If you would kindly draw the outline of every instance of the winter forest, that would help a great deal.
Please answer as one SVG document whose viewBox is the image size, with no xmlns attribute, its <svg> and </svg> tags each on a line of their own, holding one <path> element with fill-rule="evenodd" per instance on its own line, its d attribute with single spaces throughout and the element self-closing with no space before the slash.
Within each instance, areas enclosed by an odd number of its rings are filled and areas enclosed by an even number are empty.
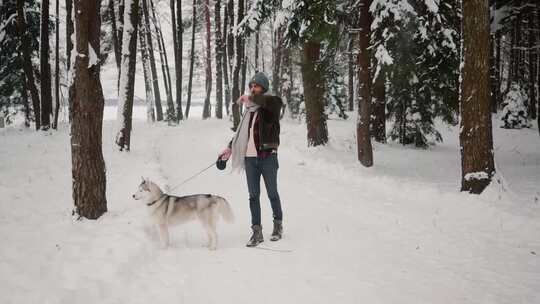
<svg viewBox="0 0 540 304">
<path fill-rule="evenodd" d="M 540 303 L 540 0 L 527 0 L 0 0 L 0 239 L 0 303 L 254 303 L 363 303 Z"/>
</svg>

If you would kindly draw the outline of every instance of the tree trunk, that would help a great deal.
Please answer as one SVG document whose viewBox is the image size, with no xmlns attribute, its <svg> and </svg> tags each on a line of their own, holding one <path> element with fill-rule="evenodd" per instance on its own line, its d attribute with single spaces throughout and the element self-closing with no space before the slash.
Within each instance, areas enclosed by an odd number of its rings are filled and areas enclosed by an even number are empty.
<svg viewBox="0 0 540 304">
<path fill-rule="evenodd" d="M 255 55 L 254 53 L 255 59 L 254 57 L 255 65 L 255 73 L 259 72 L 260 71 L 259 66 L 259 57 L 260 37 L 260 28 L 258 25 L 255 35 Z"/>
<path fill-rule="evenodd" d="M 181 8 L 182 6 L 182 0 L 177 0 L 176 13 L 176 17 L 175 19 L 174 4 L 175 0 L 171 0 L 171 13 L 173 25 L 173 41 L 175 50 L 174 54 L 175 58 L 175 75 L 176 97 L 176 101 L 177 107 L 176 116 L 177 122 L 183 121 L 182 98 L 182 67 L 183 45 L 183 35 L 182 12 Z"/>
<path fill-rule="evenodd" d="M 41 122 L 43 130 L 48 130 L 51 124 L 52 106 L 52 94 L 51 73 L 49 59 L 49 54 L 50 50 L 49 43 L 49 0 L 42 0 L 41 7 L 40 52 L 40 81 L 41 103 Z"/>
<path fill-rule="evenodd" d="M 192 9 L 192 29 L 190 57 L 190 64 L 188 84 L 188 93 L 185 114 L 185 118 L 188 120 L 191 103 L 192 87 L 193 81 L 194 63 L 195 55 L 194 57 L 195 49 L 195 42 L 196 20 L 196 0 L 193 0 Z"/>
<path fill-rule="evenodd" d="M 35 82 L 34 75 L 31 58 L 31 46 L 30 41 L 26 27 L 26 20 L 24 8 L 24 0 L 17 0 L 17 24 L 18 32 L 22 40 L 23 68 L 28 88 L 29 88 L 33 106 L 35 122 L 35 127 L 38 131 L 41 127 L 41 121 L 40 116 L 41 112 L 40 107 L 40 99 L 37 87 Z"/>
<path fill-rule="evenodd" d="M 178 2 L 176 9 L 176 15 L 177 27 L 176 32 L 178 36 L 177 40 L 178 42 L 178 64 L 179 65 L 175 66 L 176 72 L 176 118 L 178 122 L 184 118 L 184 113 L 182 109 L 182 61 L 184 49 L 184 37 L 183 39 L 184 31 L 184 27 L 182 23 L 182 0 L 177 0 Z"/>
<path fill-rule="evenodd" d="M 60 73 L 59 64 L 59 0 L 56 0 L 55 13 L 56 11 L 55 36 L 55 103 L 53 124 L 52 125 L 53 129 L 57 129 L 60 104 L 60 100 L 59 96 L 60 92 L 59 87 L 59 82 L 60 78 L 59 77 Z"/>
<path fill-rule="evenodd" d="M 169 67 L 167 53 L 165 47 L 161 26 L 160 20 L 156 16 L 155 8 L 152 0 L 149 0 L 152 12 L 153 20 L 156 31 L 160 55 L 162 66 L 162 71 L 164 75 L 164 79 L 166 92 L 167 96 L 167 110 L 166 114 L 168 123 L 170 124 L 176 121 L 175 114 L 174 104 L 172 96 L 172 87 Z"/>
<path fill-rule="evenodd" d="M 149 12 L 148 7 L 147 0 L 142 0 L 143 7 L 144 23 L 146 36 L 146 40 L 148 47 L 148 52 L 150 63 L 150 67 L 154 97 L 156 113 L 156 117 L 157 121 L 163 121 L 163 113 L 162 109 L 160 91 L 155 60 L 153 44 L 151 26 L 150 28 Z"/>
<path fill-rule="evenodd" d="M 234 74 L 234 70 L 235 50 L 234 46 L 235 40 L 233 30 L 235 26 L 234 19 L 234 0 L 229 0 L 227 6 L 228 25 L 227 44 L 227 55 L 228 57 L 227 62 L 228 66 L 227 68 L 229 72 L 227 75 L 229 83 L 230 97 L 226 101 L 226 105 L 228 116 L 232 114 L 228 112 L 232 112 L 234 122 L 234 109 L 233 92 L 234 83 L 233 83 Z"/>
<path fill-rule="evenodd" d="M 293 78 L 291 60 L 291 47 L 287 47 L 283 49 L 282 60 L 282 70 L 281 77 L 282 79 L 281 83 L 282 87 L 280 91 L 282 92 L 282 97 L 284 100 L 285 107 L 282 113 L 282 118 L 287 111 L 289 116 L 292 119 L 294 114 L 292 110 L 291 103 L 293 82 Z"/>
<path fill-rule="evenodd" d="M 536 89 L 535 88 L 536 66 L 535 67 L 537 53 L 535 35 L 534 31 L 535 17 L 535 10 L 531 9 L 528 14 L 529 14 L 528 27 L 528 57 L 529 91 L 528 116 L 532 119 L 536 119 L 537 109 L 536 111 L 537 97 L 538 97 L 535 93 Z"/>
<path fill-rule="evenodd" d="M 489 61 L 490 89 L 490 106 L 492 114 L 497 112 L 497 95 L 496 66 L 495 61 L 496 63 L 495 52 L 496 54 L 495 47 L 495 35 L 493 34 L 490 38 L 490 46 Z"/>
<path fill-rule="evenodd" d="M 275 30 L 275 40 L 274 47 L 273 51 L 274 57 L 272 77 L 272 90 L 275 95 L 281 96 L 280 87 L 281 89 L 281 81 L 280 77 L 281 73 L 281 62 L 283 47 L 283 36 L 284 28 L 281 26 Z"/>
<path fill-rule="evenodd" d="M 228 57 L 227 42 L 229 37 L 228 26 L 229 16 L 228 7 L 226 4 L 224 12 L 223 32 L 222 43 L 222 51 L 221 55 L 222 63 L 223 76 L 224 86 L 224 95 L 225 103 L 226 115 L 229 116 L 229 109 L 231 94 L 230 90 L 229 77 L 229 64 Z"/>
<path fill-rule="evenodd" d="M 462 36 L 463 42 L 463 52 L 461 100 L 461 123 L 460 140 L 462 164 L 462 184 L 461 191 L 467 191 L 471 193 L 479 194 L 488 186 L 495 171 L 493 153 L 492 125 L 490 109 L 489 86 L 489 13 L 488 0 L 470 0 L 463 2 Z"/>
<path fill-rule="evenodd" d="M 118 107 L 117 119 L 119 126 L 115 141 L 121 151 L 125 150 L 130 151 L 130 139 L 132 123 L 132 116 L 134 92 L 137 42 L 138 20 L 138 15 L 139 7 L 138 0 L 132 0 L 131 6 L 127 7 L 124 16 L 124 29 L 123 36 L 128 44 L 123 43 L 122 48 L 122 58 L 120 74 L 119 100 Z"/>
<path fill-rule="evenodd" d="M 353 50 L 354 52 L 354 38 L 353 34 L 349 34 L 349 38 L 347 50 L 348 50 L 348 110 L 353 112 L 354 108 L 354 74 L 355 70 L 354 57 Z"/>
<path fill-rule="evenodd" d="M 303 43 L 303 52 L 301 69 L 303 81 L 305 99 L 308 146 L 312 146 L 325 145 L 328 141 L 328 134 L 323 96 L 324 96 L 324 81 L 322 75 L 321 67 L 319 67 L 321 43 L 317 41 L 308 41 Z"/>
<path fill-rule="evenodd" d="M 206 90 L 206 94 L 203 109 L 203 119 L 209 118 L 211 115 L 211 107 L 210 98 L 212 87 L 212 79 L 211 56 L 211 34 L 210 11 L 210 4 L 209 0 L 205 0 L 204 9 L 205 16 L 206 32 L 206 77 L 205 84 Z"/>
<path fill-rule="evenodd" d="M 146 39 L 146 28 L 144 25 L 144 20 L 140 19 L 141 24 L 139 26 L 139 42 L 140 46 L 141 58 L 143 65 L 143 73 L 144 77 L 146 98 L 147 112 L 147 122 L 151 123 L 155 121 L 154 104 L 154 98 L 152 90 L 152 80 L 151 76 L 149 59 L 148 50 Z"/>
<path fill-rule="evenodd" d="M 122 50 L 123 38 L 124 26 L 124 22 L 125 0 L 114 0 L 118 2 L 118 6 L 117 27 L 117 31 L 118 47 L 121 53 Z M 121 54 L 120 55 L 120 65 L 118 68 L 117 86 L 117 90 L 119 90 L 120 82 L 120 77 L 122 65 L 121 64 L 122 59 L 121 59 L 123 55 Z"/>
<path fill-rule="evenodd" d="M 100 78 L 100 62 L 90 62 L 91 54 L 90 46 L 99 59 L 100 55 L 100 43 L 99 38 L 101 21 L 99 15 L 100 1 L 75 0 L 75 9 L 77 16 L 75 20 L 76 52 L 81 55 L 75 57 L 74 68 L 74 79 L 70 88 L 70 96 L 73 106 L 73 120 L 71 127 L 72 182 L 73 186 L 74 213 L 89 219 L 97 219 L 107 211 L 106 190 L 106 178 L 105 165 L 102 153 L 102 126 L 104 101 Z"/>
<path fill-rule="evenodd" d="M 74 26 L 72 18 L 73 6 L 73 0 L 66 0 L 66 69 L 67 75 L 70 75 L 71 68 L 71 54 L 73 47 L 74 42 L 72 38 L 74 31 Z M 72 122 L 72 107 L 71 100 L 72 99 L 68 98 L 68 113 L 69 121 Z"/>
<path fill-rule="evenodd" d="M 66 69 L 68 72 L 71 68 L 71 52 L 73 48 L 72 34 L 74 33 L 74 27 L 72 18 L 73 4 L 73 0 L 67 0 L 65 1 L 66 5 Z"/>
<path fill-rule="evenodd" d="M 224 64 L 222 64 L 224 51 L 223 46 L 224 46 L 223 41 L 221 30 L 221 0 L 215 0 L 215 42 L 216 46 L 215 49 L 216 71 L 216 110 L 215 112 L 216 118 L 221 119 L 223 116 L 223 73 L 222 69 Z"/>
<path fill-rule="evenodd" d="M 233 73 L 232 103 L 233 121 L 233 130 L 236 130 L 240 121 L 240 110 L 238 105 L 236 102 L 240 96 L 240 74 L 244 57 L 243 50 L 243 39 L 242 35 L 236 35 L 236 60 Z M 237 15 L 237 27 L 244 16 L 244 0 L 238 0 Z"/>
<path fill-rule="evenodd" d="M 25 127 L 29 127 L 31 123 L 31 115 L 30 102 L 28 96 L 28 90 L 26 76 L 23 72 L 22 77 L 23 80 L 22 87 L 23 85 L 22 96 L 24 106 L 25 116 Z M 20 51 L 19 56 L 21 58 L 21 62 L 23 62 L 24 58 Z"/>
<path fill-rule="evenodd" d="M 121 51 L 119 39 L 118 34 L 118 30 L 117 25 L 116 23 L 117 19 L 115 11 L 115 0 L 109 0 L 108 6 L 109 8 L 109 12 L 111 20 L 112 32 L 112 36 L 114 52 L 116 65 L 118 70 L 120 69 L 121 59 L 121 55 L 120 51 Z"/>
<path fill-rule="evenodd" d="M 386 115 L 385 110 L 386 106 L 385 81 L 386 79 L 384 71 L 380 71 L 379 74 L 375 80 L 372 91 L 373 96 L 371 104 L 372 108 L 371 127 L 372 125 L 371 134 L 377 142 L 386 143 Z"/>
<path fill-rule="evenodd" d="M 496 90 L 495 89 L 496 98 L 495 105 L 496 109 L 498 109 L 502 103 L 501 84 L 501 33 L 502 32 L 498 31 L 495 34 L 495 48 L 496 46 L 495 55 L 495 76 L 496 86 L 495 84 Z"/>
<path fill-rule="evenodd" d="M 372 82 L 371 78 L 370 57 L 369 49 L 370 45 L 370 38 L 372 17 L 369 8 L 371 4 L 372 0 L 361 0 L 359 7 L 360 13 L 359 20 L 360 24 L 359 41 L 358 68 L 359 67 L 358 75 L 359 87 L 357 133 L 357 145 L 358 159 L 363 166 L 370 167 L 373 165 L 373 154 L 370 134 L 371 98 L 371 86 Z"/>
</svg>

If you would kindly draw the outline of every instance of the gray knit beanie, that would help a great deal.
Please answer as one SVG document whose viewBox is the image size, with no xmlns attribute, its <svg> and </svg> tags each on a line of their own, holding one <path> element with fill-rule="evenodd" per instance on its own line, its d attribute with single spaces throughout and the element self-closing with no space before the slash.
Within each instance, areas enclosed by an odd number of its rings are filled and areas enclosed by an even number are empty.
<svg viewBox="0 0 540 304">
<path fill-rule="evenodd" d="M 269 88 L 269 81 L 267 76 L 262 72 L 257 72 L 251 79 L 249 83 L 250 86 L 253 83 L 260 85 L 264 90 L 264 92 L 267 92 Z"/>
</svg>

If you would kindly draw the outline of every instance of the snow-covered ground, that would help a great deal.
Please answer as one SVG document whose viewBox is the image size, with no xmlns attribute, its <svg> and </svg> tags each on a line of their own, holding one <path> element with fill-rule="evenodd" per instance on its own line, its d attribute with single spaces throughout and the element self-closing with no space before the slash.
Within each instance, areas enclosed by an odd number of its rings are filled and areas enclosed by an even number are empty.
<svg viewBox="0 0 540 304">
<path fill-rule="evenodd" d="M 130 198 L 143 175 L 163 186 L 173 186 L 212 163 L 231 137 L 230 123 L 226 120 L 201 120 L 192 119 L 175 128 L 160 124 L 149 125 L 141 120 L 134 122 L 131 153 L 118 152 L 113 144 L 114 120 L 104 122 L 104 154 L 107 165 L 107 195 L 109 212 L 96 221 L 74 221 L 72 215 L 69 131 L 65 125 L 59 132 L 44 133 L 10 127 L 0 131 L 0 303 L 367 303 L 540 303 L 540 142 L 537 128 L 517 131 L 494 128 L 498 180 L 481 196 L 459 193 L 460 163 L 456 128 L 442 127 L 445 142 L 425 151 L 392 144 L 374 146 L 375 167 L 368 169 L 361 167 L 355 159 L 354 120 L 329 122 L 331 141 L 327 147 L 306 148 L 305 125 L 290 121 L 283 121 L 280 153 L 279 186 L 284 212 L 284 239 L 276 243 L 264 242 L 263 247 L 293 251 L 283 252 L 245 248 L 249 233 L 249 209 L 245 176 L 212 168 L 177 190 L 174 194 L 212 193 L 224 196 L 231 203 L 237 218 L 233 225 L 220 222 L 218 251 L 205 249 L 206 234 L 196 221 L 171 230 L 171 247 L 166 250 L 159 249 L 156 231 L 149 225 L 144 206 Z M 271 210 L 263 189 L 262 200 L 264 233 L 267 240 L 271 229 Z M 136 112 L 144 118 L 144 110 Z"/>
</svg>

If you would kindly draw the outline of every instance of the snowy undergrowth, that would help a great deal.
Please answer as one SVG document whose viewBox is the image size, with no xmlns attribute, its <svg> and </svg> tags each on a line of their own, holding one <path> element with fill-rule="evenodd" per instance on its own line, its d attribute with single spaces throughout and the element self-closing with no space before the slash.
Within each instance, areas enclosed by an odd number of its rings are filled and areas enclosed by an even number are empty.
<svg viewBox="0 0 540 304">
<path fill-rule="evenodd" d="M 393 144 L 374 144 L 375 166 L 370 169 L 362 168 L 355 160 L 354 121 L 329 120 L 331 139 L 328 147 L 306 148 L 305 125 L 284 120 L 279 158 L 279 186 L 284 212 L 285 237 L 278 243 L 267 242 L 271 226 L 271 213 L 263 186 L 261 199 L 266 247 L 294 250 L 286 253 L 244 248 L 249 232 L 248 194 L 244 176 L 213 168 L 172 192 L 179 195 L 194 193 L 212 193 L 224 196 L 232 204 L 237 220 L 232 226 L 220 222 L 218 251 L 210 252 L 204 246 L 207 237 L 198 222 L 171 229 L 171 249 L 158 249 L 157 235 L 146 218 L 145 208 L 130 198 L 143 175 L 163 186 L 174 186 L 214 161 L 232 135 L 227 121 L 193 119 L 176 128 L 158 124 L 150 126 L 140 121 L 134 124 L 131 153 L 118 152 L 112 142 L 114 135 L 114 122 L 106 121 L 104 127 L 104 154 L 107 165 L 107 195 L 109 212 L 97 221 L 73 221 L 71 214 L 71 173 L 68 129 L 45 134 L 11 128 L 0 131 L 0 162 L 2 200 L 0 204 L 0 291 L 3 303 L 154 303 L 248 303 L 256 299 L 262 303 L 495 303 L 532 303 L 540 301 L 540 266 L 538 262 L 540 221 L 538 180 L 540 176 L 540 146 L 536 127 L 520 131 L 494 128 L 496 160 L 503 186 L 496 182 L 481 196 L 458 193 L 460 174 L 457 134 L 454 128 L 443 130 L 444 142 L 425 151 Z"/>
</svg>

